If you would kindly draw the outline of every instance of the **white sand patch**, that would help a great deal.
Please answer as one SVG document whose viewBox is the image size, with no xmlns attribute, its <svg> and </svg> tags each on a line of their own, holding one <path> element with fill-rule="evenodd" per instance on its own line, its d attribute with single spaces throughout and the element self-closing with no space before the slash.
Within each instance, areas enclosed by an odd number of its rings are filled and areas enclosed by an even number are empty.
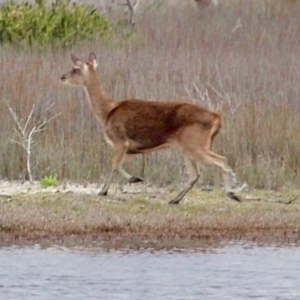
<svg viewBox="0 0 300 300">
<path fill-rule="evenodd" d="M 68 183 L 61 185 L 50 187 L 43 187 L 40 182 L 36 181 L 36 182 L 31 183 L 27 181 L 23 182 L 19 181 L 10 181 L 0 180 L 0 196 L 11 196 L 24 193 L 28 193 L 32 194 L 39 193 L 57 193 L 55 192 L 69 193 L 88 194 L 95 195 L 100 192 L 100 187 L 96 184 L 87 184 L 85 185 L 73 183 Z"/>
<path fill-rule="evenodd" d="M 80 194 L 93 195 L 97 196 L 101 189 L 102 185 L 94 183 L 84 184 L 71 183 L 66 183 L 51 187 L 43 187 L 40 182 L 37 181 L 32 183 L 28 181 L 23 182 L 21 181 L 12 181 L 0 180 L 0 197 L 10 198 L 16 195 L 23 194 L 53 193 L 71 193 Z M 116 184 L 111 186 L 109 193 L 110 195 L 125 194 L 137 194 L 144 193 L 148 194 L 151 198 L 155 195 L 161 194 L 163 189 L 156 187 L 150 187 L 143 183 L 137 183 L 133 184 L 126 184 L 122 186 Z"/>
</svg>

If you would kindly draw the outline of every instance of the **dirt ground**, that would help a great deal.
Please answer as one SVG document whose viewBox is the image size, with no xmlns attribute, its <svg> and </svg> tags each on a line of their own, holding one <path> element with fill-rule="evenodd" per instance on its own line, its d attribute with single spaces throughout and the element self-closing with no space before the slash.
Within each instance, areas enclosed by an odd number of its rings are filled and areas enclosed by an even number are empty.
<svg viewBox="0 0 300 300">
<path fill-rule="evenodd" d="M 117 186 L 113 187 L 107 197 L 99 196 L 100 187 L 95 184 L 82 185 L 78 184 L 66 184 L 56 187 L 42 188 L 38 182 L 33 184 L 25 183 L 0 181 L 0 245 L 46 243 L 51 243 L 69 245 L 98 245 L 108 248 L 132 247 L 137 248 L 143 247 L 160 248 L 190 248 L 219 243 L 237 241 L 261 243 L 294 244 L 300 241 L 300 225 L 299 221 L 300 205 L 299 192 L 290 190 L 278 192 L 270 191 L 244 191 L 242 196 L 244 201 L 239 203 L 227 198 L 222 188 L 209 191 L 198 188 L 193 189 L 179 205 L 167 205 L 168 201 L 177 193 L 179 188 L 170 189 L 145 186 L 144 184 L 126 185 L 122 189 Z"/>
</svg>

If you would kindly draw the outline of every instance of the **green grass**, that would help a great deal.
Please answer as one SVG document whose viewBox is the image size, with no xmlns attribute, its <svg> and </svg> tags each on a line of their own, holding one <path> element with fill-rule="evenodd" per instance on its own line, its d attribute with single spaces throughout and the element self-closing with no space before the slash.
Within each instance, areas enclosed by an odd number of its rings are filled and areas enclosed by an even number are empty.
<svg viewBox="0 0 300 300">
<path fill-rule="evenodd" d="M 58 184 L 57 175 L 50 175 L 48 176 L 44 176 L 41 180 L 41 185 L 42 187 L 46 187 L 57 186 Z"/>
</svg>

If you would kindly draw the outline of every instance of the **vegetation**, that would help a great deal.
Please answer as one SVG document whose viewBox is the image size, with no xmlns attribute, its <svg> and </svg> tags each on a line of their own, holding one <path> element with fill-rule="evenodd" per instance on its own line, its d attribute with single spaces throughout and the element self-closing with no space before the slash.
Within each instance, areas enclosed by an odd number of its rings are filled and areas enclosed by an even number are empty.
<svg viewBox="0 0 300 300">
<path fill-rule="evenodd" d="M 298 38 L 300 27 L 297 2 L 288 13 L 275 10 L 270 13 L 270 2 L 266 13 L 259 1 L 233 0 L 220 3 L 219 8 L 200 11 L 187 5 L 173 6 L 167 9 L 163 6 L 137 14 L 134 37 L 121 43 L 113 36 L 108 43 L 84 41 L 64 48 L 37 50 L 25 47 L 21 49 L 7 44 L 1 47 L 0 98 L 7 99 L 18 116 L 28 116 L 34 103 L 36 109 L 33 121 L 40 119 L 48 104 L 54 102 L 52 113 L 61 112 L 60 116 L 52 121 L 46 130 L 37 135 L 33 145 L 32 169 L 35 178 L 41 178 L 46 174 L 57 174 L 60 179 L 81 182 L 101 182 L 110 168 L 110 150 L 103 138 L 100 126 L 91 111 L 81 90 L 67 88 L 59 83 L 60 76 L 71 68 L 70 54 L 74 53 L 84 59 L 93 50 L 99 59 L 99 72 L 108 95 L 117 99 L 130 97 L 195 101 L 220 112 L 223 117 L 223 126 L 213 145 L 214 151 L 228 157 L 230 166 L 236 171 L 238 179 L 254 188 L 280 190 L 284 187 L 299 186 L 300 166 L 300 101 L 300 67 Z M 161 185 L 171 184 L 178 185 L 186 176 L 180 156 L 176 152 L 167 151 L 133 159 L 126 167 L 132 174 L 146 178 L 148 184 Z M 26 164 L 25 154 L 19 147 L 11 142 L 14 132 L 14 124 L 2 100 L 0 106 L 0 160 L 0 177 L 12 180 L 22 178 Z M 221 182 L 218 170 L 203 167 L 200 185 L 217 185 Z M 69 7 L 80 10 L 79 5 Z"/>
<path fill-rule="evenodd" d="M 290 199 L 295 199 L 293 192 L 278 193 L 270 192 L 253 192 L 253 196 L 261 197 L 270 201 L 257 201 L 247 200 L 240 204 L 224 198 L 220 190 L 209 192 L 193 191 L 189 196 L 189 200 L 182 205 L 176 206 L 166 205 L 169 194 L 165 189 L 156 189 L 139 194 L 122 194 L 118 193 L 108 198 L 100 198 L 96 195 L 76 194 L 69 192 L 63 192 L 36 194 L 29 193 L 17 195 L 8 200 L 0 197 L 0 209 L 2 216 L 0 226 L 0 245 L 7 243 L 22 243 L 51 242 L 68 244 L 79 243 L 103 246 L 108 248 L 121 247 L 138 247 L 163 248 L 168 247 L 191 248 L 223 242 L 237 241 L 272 244 L 299 243 L 300 239 L 299 216 L 300 202 L 296 201 L 288 205 L 275 201 L 280 199 L 286 202 Z M 152 199 L 144 200 L 150 194 Z"/>
<path fill-rule="evenodd" d="M 0 7 L 1 68 L 0 77 L 0 178 L 11 180 L 25 179 L 28 154 L 15 142 L 16 123 L 32 129 L 51 120 L 46 129 L 33 137 L 30 149 L 33 179 L 41 178 L 41 186 L 57 185 L 57 178 L 64 182 L 97 183 L 99 187 L 110 168 L 110 150 L 103 137 L 100 127 L 80 89 L 65 88 L 60 82 L 60 76 L 71 68 L 70 54 L 74 53 L 84 59 L 92 50 L 96 53 L 99 63 L 99 72 L 108 95 L 117 99 L 130 98 L 184 100 L 200 103 L 219 112 L 223 118 L 223 127 L 214 141 L 213 150 L 228 158 L 240 181 L 246 181 L 250 187 L 241 204 L 225 198 L 219 187 L 221 174 L 209 167 L 202 167 L 200 185 L 214 185 L 213 191 L 208 193 L 196 188 L 188 194 L 183 204 L 175 207 L 166 205 L 187 175 L 178 152 L 168 151 L 138 157 L 126 166 L 129 173 L 146 178 L 145 194 L 119 193 L 117 188 L 111 190 L 107 198 L 85 192 L 78 194 L 63 190 L 54 194 L 49 187 L 36 194 L 29 188 L 23 195 L 0 194 L 0 244 L 20 242 L 59 241 L 108 242 L 120 247 L 123 239 L 133 245 L 155 247 L 159 242 L 161 246 L 170 246 L 190 247 L 192 243 L 240 240 L 258 242 L 299 243 L 300 109 L 299 10 L 299 0 L 271 0 L 261 1 L 235 0 L 221 1 L 217 9 L 198 10 L 182 1 L 169 7 L 166 0 L 136 15 L 135 32 L 126 40 L 111 34 L 111 24 L 92 8 L 60 0 L 49 5 L 39 0 L 34 4 L 10 2 Z M 103 43 L 98 37 L 110 37 L 108 43 Z M 53 103 L 49 112 L 49 103 Z M 93 25 L 96 21 L 98 30 Z"/>
<path fill-rule="evenodd" d="M 45 176 L 41 179 L 41 183 L 42 187 L 45 187 L 56 186 L 58 185 L 57 176 L 57 175 L 48 175 L 50 176 Z"/>
<path fill-rule="evenodd" d="M 66 46 L 82 40 L 86 40 L 97 37 L 108 37 L 111 31 L 111 26 L 107 18 L 102 16 L 91 6 L 73 3 L 69 0 L 57 0 L 48 7 L 45 0 L 35 0 L 34 6 L 28 2 L 19 3 L 12 1 L 0 6 L 0 43 L 5 43 L 18 44 L 23 43 L 31 45 L 37 44 L 44 45 L 48 44 Z"/>
</svg>

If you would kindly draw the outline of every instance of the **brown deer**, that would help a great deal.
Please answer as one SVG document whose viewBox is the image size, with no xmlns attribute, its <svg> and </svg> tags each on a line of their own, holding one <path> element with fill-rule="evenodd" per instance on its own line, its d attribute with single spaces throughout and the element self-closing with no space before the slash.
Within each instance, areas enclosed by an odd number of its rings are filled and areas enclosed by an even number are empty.
<svg viewBox="0 0 300 300">
<path fill-rule="evenodd" d="M 89 55 L 89 59 L 85 62 L 72 55 L 72 59 L 74 66 L 72 70 L 61 77 L 61 81 L 66 84 L 81 86 L 85 89 L 90 106 L 103 128 L 106 141 L 113 148 L 112 168 L 99 195 L 107 195 L 111 183 L 115 172 L 117 171 L 130 182 L 138 182 L 144 179 L 133 176 L 123 169 L 122 165 L 135 154 L 142 154 L 169 148 L 176 147 L 180 149 L 184 157 L 190 176 L 190 180 L 184 188 L 169 204 L 178 204 L 197 181 L 199 177 L 198 163 L 202 161 L 207 164 L 217 166 L 222 170 L 225 189 L 229 197 L 237 201 L 241 201 L 233 187 L 235 175 L 226 162 L 226 158 L 215 153 L 210 150 L 213 139 L 220 129 L 221 124 L 220 115 L 199 105 L 183 102 L 168 102 L 132 99 L 117 101 L 107 97 L 102 87 L 97 71 L 97 63 L 95 54 L 93 52 Z"/>
</svg>

